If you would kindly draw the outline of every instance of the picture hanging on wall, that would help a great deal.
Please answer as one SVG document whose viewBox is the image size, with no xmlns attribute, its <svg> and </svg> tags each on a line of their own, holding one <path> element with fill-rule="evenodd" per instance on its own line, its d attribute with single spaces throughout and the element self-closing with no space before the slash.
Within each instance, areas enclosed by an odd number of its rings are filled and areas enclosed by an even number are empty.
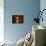
<svg viewBox="0 0 46 46">
<path fill-rule="evenodd" d="M 20 24 L 24 23 L 24 15 L 12 15 L 12 24 Z"/>
</svg>

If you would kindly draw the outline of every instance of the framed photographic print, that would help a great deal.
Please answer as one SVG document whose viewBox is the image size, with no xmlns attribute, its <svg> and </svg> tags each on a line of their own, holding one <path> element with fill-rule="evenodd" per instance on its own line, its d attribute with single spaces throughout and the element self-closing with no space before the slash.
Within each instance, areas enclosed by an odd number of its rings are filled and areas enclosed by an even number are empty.
<svg viewBox="0 0 46 46">
<path fill-rule="evenodd" d="M 24 15 L 12 15 L 12 24 L 20 24 L 24 23 Z"/>
</svg>

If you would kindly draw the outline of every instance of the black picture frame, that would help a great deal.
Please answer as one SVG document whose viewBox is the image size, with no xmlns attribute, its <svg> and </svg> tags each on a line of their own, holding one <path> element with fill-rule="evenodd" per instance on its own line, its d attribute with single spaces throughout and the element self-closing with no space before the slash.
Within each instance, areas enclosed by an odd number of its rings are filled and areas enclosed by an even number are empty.
<svg viewBox="0 0 46 46">
<path fill-rule="evenodd" d="M 24 15 L 12 15 L 12 24 L 20 24 L 24 23 Z"/>
</svg>

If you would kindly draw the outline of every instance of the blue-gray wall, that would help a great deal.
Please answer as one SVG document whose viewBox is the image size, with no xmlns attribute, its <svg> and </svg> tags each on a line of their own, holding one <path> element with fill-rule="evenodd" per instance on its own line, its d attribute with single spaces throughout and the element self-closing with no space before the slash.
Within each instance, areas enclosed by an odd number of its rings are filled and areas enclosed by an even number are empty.
<svg viewBox="0 0 46 46">
<path fill-rule="evenodd" d="M 42 18 L 43 16 L 43 21 L 44 22 L 40 21 L 40 25 L 45 26 L 46 28 L 46 10 L 43 12 Z M 40 10 L 43 11 L 41 10 L 46 9 L 46 4 L 46 0 L 41 0 L 40 3 Z"/>
<path fill-rule="evenodd" d="M 35 22 L 33 22 L 34 17 L 38 16 L 35 14 L 38 10 L 39 12 L 40 6 L 40 0 L 5 0 L 4 3 L 5 1 L 4 6 L 5 6 L 4 9 L 4 20 L 5 24 L 4 22 L 5 26 L 4 24 L 5 28 L 4 31 L 5 29 L 5 40 L 12 41 L 17 41 L 21 38 L 24 37 L 31 29 L 33 24 L 34 26 L 35 24 Z M 24 15 L 24 23 L 22 24 L 12 24 L 12 15 L 20 15 L 18 14 L 23 15 Z"/>
</svg>

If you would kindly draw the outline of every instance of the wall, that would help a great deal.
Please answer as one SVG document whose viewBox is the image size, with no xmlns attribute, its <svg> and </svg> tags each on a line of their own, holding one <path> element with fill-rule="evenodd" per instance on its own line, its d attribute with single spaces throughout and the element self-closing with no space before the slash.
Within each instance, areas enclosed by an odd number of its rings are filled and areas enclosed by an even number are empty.
<svg viewBox="0 0 46 46">
<path fill-rule="evenodd" d="M 5 7 L 4 5 L 4 22 L 5 26 L 4 24 L 5 27 L 4 32 L 5 30 L 4 34 L 5 32 L 4 36 L 5 34 L 5 40 L 10 41 L 17 41 L 21 38 L 24 37 L 31 29 L 33 24 L 34 25 L 37 23 L 33 22 L 34 17 L 38 16 L 36 14 L 34 14 L 40 10 L 40 0 L 5 0 L 4 3 Z M 20 14 L 24 15 L 24 23 L 22 24 L 12 24 L 12 17 L 11 19 L 12 15 L 17 15 Z"/>
<path fill-rule="evenodd" d="M 43 16 L 43 23 L 41 20 L 40 25 L 41 25 L 46 27 L 46 10 L 43 12 L 42 18 Z M 40 3 L 40 7 L 41 11 L 44 9 L 46 9 L 46 4 L 46 0 L 41 0 Z"/>
<path fill-rule="evenodd" d="M 4 0 L 0 0 L 0 42 L 4 41 Z"/>
</svg>

